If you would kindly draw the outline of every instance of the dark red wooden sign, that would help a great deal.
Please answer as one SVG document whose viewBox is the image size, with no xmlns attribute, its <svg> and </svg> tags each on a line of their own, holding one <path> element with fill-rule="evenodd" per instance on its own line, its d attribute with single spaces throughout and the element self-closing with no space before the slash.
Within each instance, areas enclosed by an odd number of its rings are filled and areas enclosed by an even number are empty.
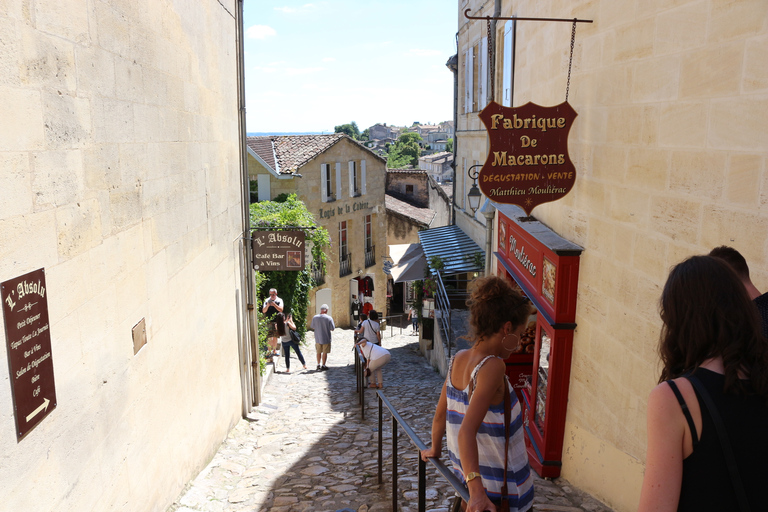
<svg viewBox="0 0 768 512">
<path fill-rule="evenodd" d="M 303 270 L 305 266 L 305 233 L 301 231 L 253 231 L 252 236 L 253 264 L 255 269 L 261 271 L 281 271 L 285 270 L 294 271 Z"/>
<path fill-rule="evenodd" d="M 567 140 L 570 129 L 577 114 L 567 102 L 553 107 L 544 107 L 530 102 L 520 107 L 505 107 L 492 101 L 478 114 L 486 127 L 490 142 L 489 154 L 479 173 L 479 186 L 483 193 L 494 202 L 519 205 L 529 215 L 535 206 L 560 199 L 568 193 L 575 183 L 576 170 L 568 155 Z"/>
<path fill-rule="evenodd" d="M 47 300 L 47 293 L 44 269 L 39 269 L 25 275 L 3 282 L 0 286 L 0 295 L 2 302 L 12 392 L 15 412 L 17 440 L 21 439 L 55 409 L 57 403 L 56 399 Z"/>
</svg>

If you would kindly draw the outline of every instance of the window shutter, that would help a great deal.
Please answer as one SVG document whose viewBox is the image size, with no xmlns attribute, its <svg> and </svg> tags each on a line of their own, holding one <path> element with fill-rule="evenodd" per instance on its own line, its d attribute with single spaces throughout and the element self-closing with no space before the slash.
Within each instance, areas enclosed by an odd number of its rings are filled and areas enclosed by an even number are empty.
<svg viewBox="0 0 768 512">
<path fill-rule="evenodd" d="M 474 74 L 476 63 L 475 64 L 474 45 L 468 49 L 468 82 L 467 86 L 468 102 L 467 101 L 468 109 L 468 113 L 474 112 L 474 85 Z"/>
<path fill-rule="evenodd" d="M 362 159 L 364 160 L 361 160 L 361 179 L 360 177 L 361 185 L 361 194 L 365 195 L 367 191 L 366 186 L 366 160 Z"/>
<path fill-rule="evenodd" d="M 320 185 L 321 193 L 321 198 L 322 202 L 328 202 L 327 187 L 327 182 L 329 175 L 329 164 L 321 164 L 321 187 Z"/>
<path fill-rule="evenodd" d="M 481 39 L 480 58 L 481 71 L 478 78 L 480 82 L 480 95 L 479 99 L 478 110 L 484 108 L 489 101 L 487 97 L 488 93 L 488 45 L 487 36 Z"/>
<path fill-rule="evenodd" d="M 355 161 L 348 161 L 349 179 L 349 196 L 354 198 L 355 194 Z"/>
<path fill-rule="evenodd" d="M 511 106 L 511 101 L 513 74 L 514 50 L 513 42 L 515 29 L 515 20 L 508 20 L 505 25 L 504 31 L 503 52 L 503 81 L 502 86 L 503 90 L 502 101 L 502 105 L 507 106 Z"/>
<path fill-rule="evenodd" d="M 337 161 L 336 166 L 336 194 L 335 199 L 340 200 L 342 193 L 342 178 L 341 163 Z"/>
<path fill-rule="evenodd" d="M 464 95 L 464 114 L 470 113 L 471 109 L 472 96 L 471 94 L 472 86 L 472 51 L 470 47 L 465 52 Z"/>
</svg>

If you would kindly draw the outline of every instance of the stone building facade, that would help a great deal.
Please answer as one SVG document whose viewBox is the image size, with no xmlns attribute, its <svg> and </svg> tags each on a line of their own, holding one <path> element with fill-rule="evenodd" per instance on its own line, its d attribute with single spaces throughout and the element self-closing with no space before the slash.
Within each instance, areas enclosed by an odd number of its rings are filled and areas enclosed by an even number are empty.
<svg viewBox="0 0 768 512">
<path fill-rule="evenodd" d="M 96 2 L 70 0 L 59 2 L 3 2 L 0 11 L 0 69 L 0 191 L 0 283 L 44 268 L 56 405 L 38 425 L 17 442 L 6 345 L 13 343 L 0 328 L 0 476 L 3 510 L 124 510 L 165 511 L 185 485 L 209 461 L 242 413 L 238 347 L 242 265 L 237 240 L 243 233 L 237 90 L 237 2 L 159 2 L 151 0 Z M 136 353 L 131 331 L 143 318 L 148 342 Z"/>
<path fill-rule="evenodd" d="M 310 292 L 311 308 L 318 313 L 320 304 L 327 303 L 337 326 L 346 327 L 350 325 L 350 308 L 352 295 L 363 295 L 363 300 L 380 313 L 385 311 L 387 286 L 383 266 L 383 257 L 386 253 L 386 217 L 385 206 L 386 160 L 343 134 L 293 136 L 247 137 L 249 175 L 259 183 L 259 200 L 270 200 L 282 193 L 296 193 L 315 217 L 317 223 L 327 229 L 331 237 L 323 283 Z"/>
<path fill-rule="evenodd" d="M 475 218 L 467 205 L 468 167 L 485 161 L 489 148 L 484 126 L 476 114 L 490 101 L 489 79 L 494 80 L 496 102 L 506 105 L 558 105 L 566 99 L 571 23 L 497 21 L 495 28 L 495 77 L 488 77 L 486 21 L 465 19 L 465 9 L 478 16 L 492 16 L 496 3 L 502 16 L 594 19 L 594 24 L 577 24 L 568 102 L 578 114 L 569 137 L 569 153 L 578 173 L 574 188 L 563 199 L 534 208 L 533 215 L 567 240 L 585 248 L 581 256 L 577 309 L 561 475 L 621 511 L 636 510 L 644 470 L 647 396 L 660 375 L 656 348 L 659 332 L 658 298 L 670 267 L 690 255 L 704 253 L 724 243 L 744 253 L 758 289 L 768 289 L 768 247 L 764 240 L 768 225 L 768 79 L 768 3 L 760 1 L 722 2 L 638 2 L 626 0 L 489 2 L 462 0 L 458 2 L 459 92 L 455 215 L 457 223 L 482 246 L 485 231 L 479 211 Z"/>
</svg>

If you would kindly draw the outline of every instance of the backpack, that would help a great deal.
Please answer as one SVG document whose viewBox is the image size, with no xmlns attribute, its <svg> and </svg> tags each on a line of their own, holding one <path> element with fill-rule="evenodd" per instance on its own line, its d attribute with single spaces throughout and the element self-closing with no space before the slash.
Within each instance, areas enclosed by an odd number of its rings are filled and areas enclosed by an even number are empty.
<svg viewBox="0 0 768 512">
<path fill-rule="evenodd" d="M 289 329 L 289 334 L 292 341 L 298 344 L 300 344 L 301 340 L 300 336 L 298 335 L 297 331 L 293 330 L 294 329 Z"/>
</svg>

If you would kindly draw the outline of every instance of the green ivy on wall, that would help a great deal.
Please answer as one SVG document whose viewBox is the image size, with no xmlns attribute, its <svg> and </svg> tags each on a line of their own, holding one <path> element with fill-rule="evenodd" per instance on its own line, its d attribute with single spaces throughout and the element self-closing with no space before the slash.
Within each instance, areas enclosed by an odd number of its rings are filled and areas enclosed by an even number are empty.
<svg viewBox="0 0 768 512">
<path fill-rule="evenodd" d="M 309 305 L 309 293 L 314 284 L 309 268 L 299 271 L 266 271 L 256 272 L 256 284 L 255 288 L 257 296 L 255 306 L 257 310 L 259 323 L 260 369 L 262 376 L 266 365 L 264 355 L 267 351 L 268 320 L 262 312 L 262 306 L 270 288 L 275 288 L 284 302 L 284 312 L 292 314 L 300 336 L 304 339 Z M 306 240 L 310 244 L 310 250 L 314 261 L 324 266 L 326 259 L 325 249 L 330 243 L 330 237 L 326 229 L 317 225 L 314 217 L 307 209 L 305 205 L 295 194 L 285 197 L 279 197 L 280 201 L 263 201 L 250 205 L 251 226 L 261 228 L 276 228 L 293 227 L 315 228 L 305 230 Z"/>
</svg>

